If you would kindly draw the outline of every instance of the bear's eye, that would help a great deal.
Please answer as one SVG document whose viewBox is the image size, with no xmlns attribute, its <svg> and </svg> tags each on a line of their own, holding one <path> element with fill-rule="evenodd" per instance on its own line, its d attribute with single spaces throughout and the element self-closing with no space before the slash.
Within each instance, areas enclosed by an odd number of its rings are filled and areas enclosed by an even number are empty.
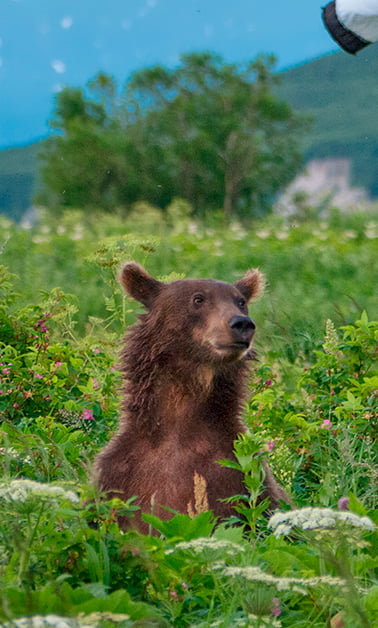
<svg viewBox="0 0 378 628">
<path fill-rule="evenodd" d="M 246 300 L 243 298 L 239 298 L 238 300 L 238 304 L 239 308 L 244 308 L 246 305 Z"/>
<path fill-rule="evenodd" d="M 201 294 L 197 294 L 193 296 L 193 303 L 198 306 L 205 302 L 205 297 Z"/>
</svg>

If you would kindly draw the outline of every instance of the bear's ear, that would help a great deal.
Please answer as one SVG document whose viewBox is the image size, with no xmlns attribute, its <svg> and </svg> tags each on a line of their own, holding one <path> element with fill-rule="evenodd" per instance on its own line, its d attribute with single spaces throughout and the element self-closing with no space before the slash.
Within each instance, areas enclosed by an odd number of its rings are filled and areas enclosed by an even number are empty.
<svg viewBox="0 0 378 628">
<path fill-rule="evenodd" d="M 162 288 L 164 284 L 163 284 L 149 275 L 143 268 L 134 262 L 131 262 L 126 264 L 123 268 L 120 276 L 120 280 L 127 294 L 141 303 L 148 308 L 151 308 L 152 304 Z"/>
<path fill-rule="evenodd" d="M 234 283 L 234 285 L 242 294 L 246 299 L 248 303 L 253 297 L 254 298 L 258 296 L 262 293 L 264 286 L 264 277 L 262 273 L 257 269 L 249 269 L 246 273 L 240 280 Z"/>
</svg>

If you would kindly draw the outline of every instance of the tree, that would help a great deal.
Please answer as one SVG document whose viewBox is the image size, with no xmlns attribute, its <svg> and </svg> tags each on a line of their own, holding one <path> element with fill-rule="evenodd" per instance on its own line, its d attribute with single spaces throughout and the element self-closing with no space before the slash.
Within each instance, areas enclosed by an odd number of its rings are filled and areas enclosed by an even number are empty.
<svg viewBox="0 0 378 628">
<path fill-rule="evenodd" d="M 243 214 L 265 212 L 277 191 L 289 182 L 301 164 L 300 140 L 305 124 L 287 104 L 279 100 L 273 91 L 277 77 L 273 74 L 274 59 L 260 57 L 245 67 L 224 63 L 221 57 L 210 53 L 183 55 L 179 67 L 172 69 L 157 66 L 136 72 L 131 76 L 121 97 L 117 95 L 116 85 L 110 77 L 100 73 L 88 86 L 86 91 L 69 88 L 58 94 L 53 124 L 62 134 L 53 138 L 43 156 L 45 164 L 43 171 L 44 195 L 50 204 L 88 207 L 101 206 L 110 210 L 143 199 L 164 208 L 175 196 L 186 198 L 198 213 L 222 207 L 226 215 L 236 212 Z"/>
</svg>

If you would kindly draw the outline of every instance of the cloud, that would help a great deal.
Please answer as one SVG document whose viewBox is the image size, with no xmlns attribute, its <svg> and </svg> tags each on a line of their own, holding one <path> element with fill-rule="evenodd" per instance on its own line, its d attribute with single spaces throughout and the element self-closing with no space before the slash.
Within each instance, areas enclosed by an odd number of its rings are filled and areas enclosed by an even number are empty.
<svg viewBox="0 0 378 628">
<path fill-rule="evenodd" d="M 53 85 L 52 89 L 53 93 L 59 93 L 64 89 L 64 85 L 60 83 L 57 83 Z"/>
<path fill-rule="evenodd" d="M 59 74 L 62 74 L 66 72 L 66 66 L 64 62 L 56 59 L 51 62 L 51 66 L 54 71 Z"/>
<path fill-rule="evenodd" d="M 73 23 L 73 18 L 70 16 L 66 16 L 61 19 L 60 24 L 63 29 L 70 29 Z"/>
<path fill-rule="evenodd" d="M 144 18 L 150 11 L 156 7 L 158 3 L 157 0 L 147 0 L 145 6 L 140 9 L 138 13 L 138 17 L 140 18 Z"/>
</svg>

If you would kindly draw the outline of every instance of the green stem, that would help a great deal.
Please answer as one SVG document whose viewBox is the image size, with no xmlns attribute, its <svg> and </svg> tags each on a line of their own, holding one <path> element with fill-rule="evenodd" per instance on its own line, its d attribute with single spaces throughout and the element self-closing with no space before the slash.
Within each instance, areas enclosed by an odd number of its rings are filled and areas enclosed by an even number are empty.
<svg viewBox="0 0 378 628">
<path fill-rule="evenodd" d="M 36 519 L 34 526 L 32 528 L 32 522 L 29 512 L 27 518 L 28 522 L 28 526 L 30 533 L 27 537 L 24 550 L 21 554 L 17 580 L 20 587 L 24 579 L 26 573 L 29 567 L 32 544 L 33 544 L 37 531 L 42 515 L 44 508 L 44 503 L 42 502 L 41 506 Z"/>
</svg>

